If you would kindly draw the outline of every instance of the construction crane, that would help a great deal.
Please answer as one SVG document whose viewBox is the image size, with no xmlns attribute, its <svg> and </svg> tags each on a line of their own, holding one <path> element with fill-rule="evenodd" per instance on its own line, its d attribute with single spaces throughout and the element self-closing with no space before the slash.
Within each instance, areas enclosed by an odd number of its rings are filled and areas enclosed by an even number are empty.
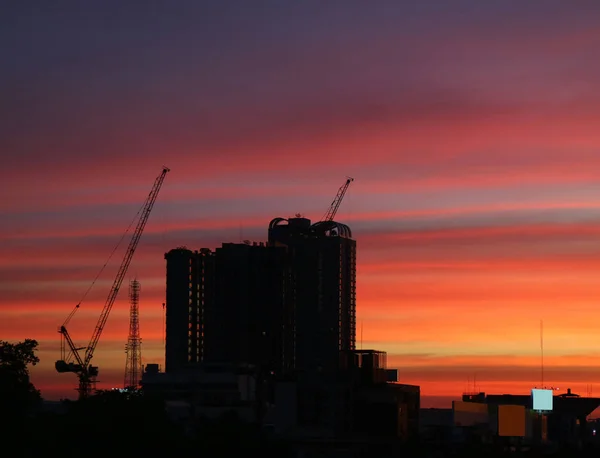
<svg viewBox="0 0 600 458">
<path fill-rule="evenodd" d="M 86 347 L 76 347 L 66 327 L 69 322 L 81 305 L 77 304 L 59 329 L 61 336 L 61 359 L 55 362 L 56 371 L 60 373 L 72 372 L 77 374 L 79 380 L 78 391 L 80 400 L 88 397 L 95 388 L 98 367 L 90 365 L 97 345 L 130 264 L 166 175 L 171 170 L 164 166 L 162 171 L 156 179 L 152 188 L 139 214 L 136 227 L 133 233 L 128 247 L 110 291 L 89 343 Z M 85 350 L 82 356 L 80 350 Z"/>
<path fill-rule="evenodd" d="M 354 181 L 354 178 L 348 176 L 346 181 L 339 189 L 336 196 L 328 210 L 324 216 L 321 221 L 333 221 L 341 203 L 351 182 Z"/>
</svg>

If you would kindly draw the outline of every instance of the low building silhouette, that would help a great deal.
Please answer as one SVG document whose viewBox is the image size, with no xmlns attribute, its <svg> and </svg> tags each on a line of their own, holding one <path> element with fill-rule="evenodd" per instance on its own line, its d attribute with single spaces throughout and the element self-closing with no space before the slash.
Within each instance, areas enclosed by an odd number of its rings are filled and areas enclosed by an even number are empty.
<svg viewBox="0 0 600 458">
<path fill-rule="evenodd" d="M 464 394 L 461 401 L 453 401 L 451 425 L 446 424 L 446 431 L 441 423 L 436 428 L 422 424 L 422 432 L 430 435 L 437 429 L 437 433 L 445 437 L 452 437 L 452 441 L 461 441 L 496 442 L 502 438 L 506 441 L 511 438 L 518 443 L 532 445 L 555 444 L 579 447 L 593 438 L 587 417 L 600 405 L 600 398 L 582 397 L 569 390 L 565 393 L 552 396 L 552 411 L 536 411 L 533 407 L 533 399 L 531 394 L 524 395 L 473 393 Z M 433 414 L 424 412 L 423 419 L 427 417 L 433 418 Z"/>
<path fill-rule="evenodd" d="M 279 433 L 295 438 L 359 438 L 363 441 L 393 441 L 404 442 L 415 439 L 418 435 L 420 403 L 420 387 L 397 383 L 397 379 L 391 376 L 397 373 L 386 368 L 387 355 L 384 351 L 368 350 L 354 350 L 341 353 L 341 368 L 336 378 L 328 379 L 314 377 L 308 379 L 300 377 L 294 380 L 278 382 L 274 402 L 274 409 L 269 419 Z"/>
<path fill-rule="evenodd" d="M 215 419 L 232 413 L 242 420 L 252 423 L 261 422 L 267 408 L 267 404 L 264 394 L 264 387 L 258 370 L 255 366 L 244 364 L 221 364 L 201 363 L 189 365 L 176 371 L 160 372 L 157 364 L 148 364 L 145 368 L 141 383 L 145 396 L 164 400 L 169 411 L 176 420 L 193 422 L 199 418 Z"/>
</svg>

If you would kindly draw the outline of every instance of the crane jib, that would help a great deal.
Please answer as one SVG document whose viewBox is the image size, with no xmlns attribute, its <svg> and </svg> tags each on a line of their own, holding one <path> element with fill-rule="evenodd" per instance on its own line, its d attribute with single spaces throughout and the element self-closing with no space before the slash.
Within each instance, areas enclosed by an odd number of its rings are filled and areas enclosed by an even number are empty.
<svg viewBox="0 0 600 458">
<path fill-rule="evenodd" d="M 164 166 L 162 171 L 156 179 L 143 207 L 134 232 L 131 238 L 126 252 L 118 271 L 89 343 L 85 350 L 85 355 L 83 359 L 79 353 L 80 348 L 75 346 L 65 326 L 61 326 L 59 332 L 68 345 L 77 363 L 68 363 L 63 360 L 56 362 L 56 368 L 58 372 L 76 372 L 79 377 L 79 390 L 80 397 L 85 397 L 88 393 L 92 380 L 97 374 L 97 368 L 90 365 L 94 352 L 110 313 L 141 237 L 166 175 L 171 170 Z M 66 324 L 74 312 L 65 320 Z"/>
<path fill-rule="evenodd" d="M 332 221 L 335 217 L 348 188 L 351 182 L 354 181 L 354 178 L 348 176 L 346 181 L 339 189 L 330 207 L 321 221 Z"/>
</svg>

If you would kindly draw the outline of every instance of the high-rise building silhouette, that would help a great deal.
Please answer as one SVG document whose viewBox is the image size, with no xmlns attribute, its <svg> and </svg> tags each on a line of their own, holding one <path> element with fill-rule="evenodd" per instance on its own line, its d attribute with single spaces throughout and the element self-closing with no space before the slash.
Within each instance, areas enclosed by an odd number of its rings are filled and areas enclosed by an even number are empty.
<svg viewBox="0 0 600 458">
<path fill-rule="evenodd" d="M 313 223 L 304 217 L 286 218 L 275 218 L 269 225 L 267 243 L 225 243 L 214 251 L 207 249 L 193 252 L 184 248 L 173 249 L 164 256 L 167 261 L 166 327 L 166 371 L 178 370 L 191 363 L 206 362 L 253 363 L 279 376 L 307 373 L 335 374 L 342 364 L 341 352 L 355 350 L 356 268 L 356 245 L 348 226 L 332 221 Z"/>
<path fill-rule="evenodd" d="M 356 334 L 356 243 L 348 226 L 332 221 L 318 222 L 312 225 L 309 219 L 299 217 L 286 219 L 280 218 L 273 219 L 269 226 L 268 245 L 286 247 L 291 268 L 291 290 L 294 297 L 295 313 L 294 321 L 295 359 L 295 370 L 302 372 L 335 372 L 341 365 L 340 351 L 355 350 Z"/>
<path fill-rule="evenodd" d="M 205 331 L 204 335 L 205 361 L 216 362 L 251 363 L 269 371 L 280 373 L 287 371 L 293 367 L 293 340 L 289 340 L 288 329 L 290 325 L 289 310 L 293 305 L 287 293 L 289 272 L 285 249 L 267 246 L 263 243 L 247 243 L 225 243 L 215 250 L 214 289 L 215 293 L 213 306 L 205 308 Z"/>
<path fill-rule="evenodd" d="M 337 428 L 345 424 L 350 415 L 346 408 L 350 394 L 348 384 L 339 383 L 345 378 L 341 376 L 346 367 L 346 352 L 355 350 L 356 330 L 356 243 L 348 226 L 334 221 L 321 221 L 314 224 L 308 219 L 297 216 L 289 219 L 275 218 L 269 225 L 269 245 L 285 247 L 291 266 L 291 288 L 294 299 L 295 379 L 297 383 L 297 414 L 299 424 L 314 427 Z"/>
<path fill-rule="evenodd" d="M 205 310 L 209 308 L 214 300 L 214 253 L 207 249 L 192 251 L 183 247 L 172 250 L 165 254 L 166 264 L 166 318 L 165 371 L 170 372 L 179 370 L 190 364 L 202 361 L 204 353 Z"/>
</svg>

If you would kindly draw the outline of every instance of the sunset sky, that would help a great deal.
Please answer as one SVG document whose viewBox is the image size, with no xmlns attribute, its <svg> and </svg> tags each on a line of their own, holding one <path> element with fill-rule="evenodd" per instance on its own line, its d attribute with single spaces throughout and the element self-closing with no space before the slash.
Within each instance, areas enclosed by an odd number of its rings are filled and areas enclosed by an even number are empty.
<svg viewBox="0 0 600 458">
<path fill-rule="evenodd" d="M 181 245 L 196 249 L 247 239 L 265 241 L 270 219 L 301 213 L 316 221 L 324 214 L 346 176 L 355 177 L 336 219 L 351 226 L 358 249 L 357 320 L 362 347 L 388 351 L 388 366 L 399 368 L 401 382 L 421 385 L 424 407 L 474 388 L 491 393 L 524 393 L 541 383 L 540 320 L 544 328 L 545 385 L 600 394 L 600 1 L 558 0 L 300 1 L 29 1 L 9 2 L 0 15 L 0 150 L 3 160 L 0 194 L 0 340 L 38 339 L 41 363 L 32 370 L 32 380 L 46 398 L 75 397 L 76 375 L 55 373 L 59 350 L 58 327 L 87 289 L 145 199 L 163 164 L 171 167 L 93 360 L 100 367 L 99 388 L 123 385 L 129 307 L 126 286 L 135 275 L 141 284 L 140 315 L 144 362 L 163 363 L 164 252 Z M 82 346 L 88 342 L 123 255 L 124 242 L 69 325 L 71 336 Z"/>
</svg>

